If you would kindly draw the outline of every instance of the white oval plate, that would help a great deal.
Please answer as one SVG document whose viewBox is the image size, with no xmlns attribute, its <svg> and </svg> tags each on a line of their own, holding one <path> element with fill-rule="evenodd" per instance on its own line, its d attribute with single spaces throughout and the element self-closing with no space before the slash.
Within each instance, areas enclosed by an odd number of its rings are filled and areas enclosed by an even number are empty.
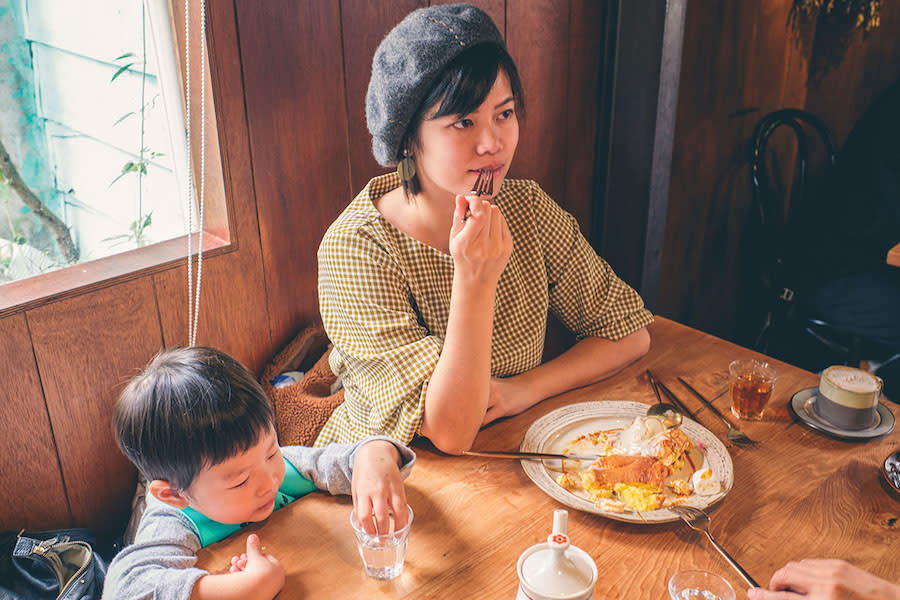
<svg viewBox="0 0 900 600">
<path fill-rule="evenodd" d="M 567 444 L 579 436 L 590 432 L 628 426 L 638 416 L 645 416 L 648 405 L 640 402 L 607 400 L 607 401 L 577 403 L 556 409 L 534 422 L 526 432 L 519 451 L 560 453 Z M 663 523 L 681 519 L 676 514 L 666 508 L 650 511 L 615 513 L 600 509 L 584 495 L 566 490 L 555 482 L 555 478 L 561 467 L 561 461 L 547 459 L 542 461 L 522 460 L 522 465 L 529 478 L 541 489 L 551 497 L 570 507 L 620 521 L 635 523 Z M 714 475 L 722 484 L 721 492 L 711 496 L 691 495 L 683 505 L 704 509 L 720 501 L 732 487 L 734 479 L 732 460 L 723 443 L 711 432 L 695 421 L 684 417 L 681 428 L 703 453 Z"/>
</svg>

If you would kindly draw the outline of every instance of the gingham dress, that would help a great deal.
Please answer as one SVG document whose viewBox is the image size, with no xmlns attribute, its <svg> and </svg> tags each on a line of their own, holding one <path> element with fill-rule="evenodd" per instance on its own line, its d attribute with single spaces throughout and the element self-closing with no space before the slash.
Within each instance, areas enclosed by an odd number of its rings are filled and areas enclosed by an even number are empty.
<svg viewBox="0 0 900 600">
<path fill-rule="evenodd" d="M 343 379 L 346 400 L 338 406 L 316 439 L 316 447 L 333 442 L 345 443 L 381 433 L 408 444 L 422 423 L 427 384 L 440 356 L 448 319 L 454 265 L 452 257 L 404 234 L 381 216 L 372 201 L 400 184 L 396 173 L 373 178 L 326 232 L 318 252 L 318 293 L 323 324 L 334 347 L 329 359 L 332 370 Z M 557 205 L 535 182 L 528 180 L 505 180 L 495 200 L 505 217 L 513 238 L 513 251 L 497 287 L 491 349 L 491 375 L 498 377 L 515 375 L 541 364 L 548 309 L 580 338 L 594 335 L 616 341 L 649 324 L 653 318 L 636 292 L 615 275 L 607 263 L 596 254 L 582 234 L 574 217 Z"/>
</svg>

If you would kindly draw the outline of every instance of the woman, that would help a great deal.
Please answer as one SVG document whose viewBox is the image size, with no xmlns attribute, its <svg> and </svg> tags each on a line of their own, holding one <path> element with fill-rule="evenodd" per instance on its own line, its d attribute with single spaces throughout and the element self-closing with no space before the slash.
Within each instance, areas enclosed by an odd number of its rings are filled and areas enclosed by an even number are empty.
<svg viewBox="0 0 900 600">
<path fill-rule="evenodd" d="M 367 119 L 376 159 L 385 166 L 398 165 L 398 172 L 374 178 L 327 231 L 318 252 L 320 309 L 327 334 L 334 344 L 329 364 L 345 383 L 345 397 L 317 438 L 316 445 L 355 439 L 377 432 L 408 442 L 416 433 L 426 436 L 442 451 L 457 454 L 469 449 L 481 425 L 519 413 L 543 399 L 614 374 L 649 351 L 649 314 L 638 295 L 618 278 L 581 235 L 577 223 L 530 180 L 504 180 L 519 141 L 518 115 L 523 109 L 523 95 L 517 71 L 494 24 L 484 12 L 466 4 L 455 4 L 415 10 L 388 34 L 376 51 L 367 98 Z M 540 365 L 549 308 L 581 340 L 560 357 Z M 471 192 L 482 169 L 490 173 L 496 193 L 481 197 Z"/>
</svg>

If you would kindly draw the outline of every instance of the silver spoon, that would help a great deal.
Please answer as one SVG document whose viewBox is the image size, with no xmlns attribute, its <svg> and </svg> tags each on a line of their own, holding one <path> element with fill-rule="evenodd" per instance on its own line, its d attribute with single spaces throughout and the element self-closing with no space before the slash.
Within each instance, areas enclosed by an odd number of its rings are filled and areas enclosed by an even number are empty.
<svg viewBox="0 0 900 600">
<path fill-rule="evenodd" d="M 683 417 L 682 413 L 676 406 L 663 402 L 658 387 L 656 379 L 648 369 L 646 373 L 648 377 L 652 388 L 656 396 L 658 402 L 647 409 L 647 416 L 651 416 L 660 417 L 663 421 L 667 428 L 673 428 L 678 426 L 682 423 Z"/>
</svg>

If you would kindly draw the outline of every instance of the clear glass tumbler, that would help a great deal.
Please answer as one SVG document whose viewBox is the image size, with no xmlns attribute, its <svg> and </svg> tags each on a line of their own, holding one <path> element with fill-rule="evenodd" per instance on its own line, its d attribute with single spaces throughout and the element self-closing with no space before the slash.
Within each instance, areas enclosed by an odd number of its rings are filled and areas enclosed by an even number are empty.
<svg viewBox="0 0 900 600">
<path fill-rule="evenodd" d="M 377 534 L 369 534 L 363 529 L 359 527 L 354 510 L 350 515 L 350 521 L 356 536 L 358 549 L 364 565 L 366 573 L 371 577 L 381 580 L 392 579 L 402 574 L 410 529 L 413 519 L 413 510 L 408 506 L 408 521 L 404 528 L 392 532 Z"/>
<path fill-rule="evenodd" d="M 668 583 L 668 590 L 672 600 L 735 600 L 736 596 L 733 588 L 727 580 L 716 574 L 700 570 L 687 570 L 678 572 L 671 577 Z"/>
</svg>

